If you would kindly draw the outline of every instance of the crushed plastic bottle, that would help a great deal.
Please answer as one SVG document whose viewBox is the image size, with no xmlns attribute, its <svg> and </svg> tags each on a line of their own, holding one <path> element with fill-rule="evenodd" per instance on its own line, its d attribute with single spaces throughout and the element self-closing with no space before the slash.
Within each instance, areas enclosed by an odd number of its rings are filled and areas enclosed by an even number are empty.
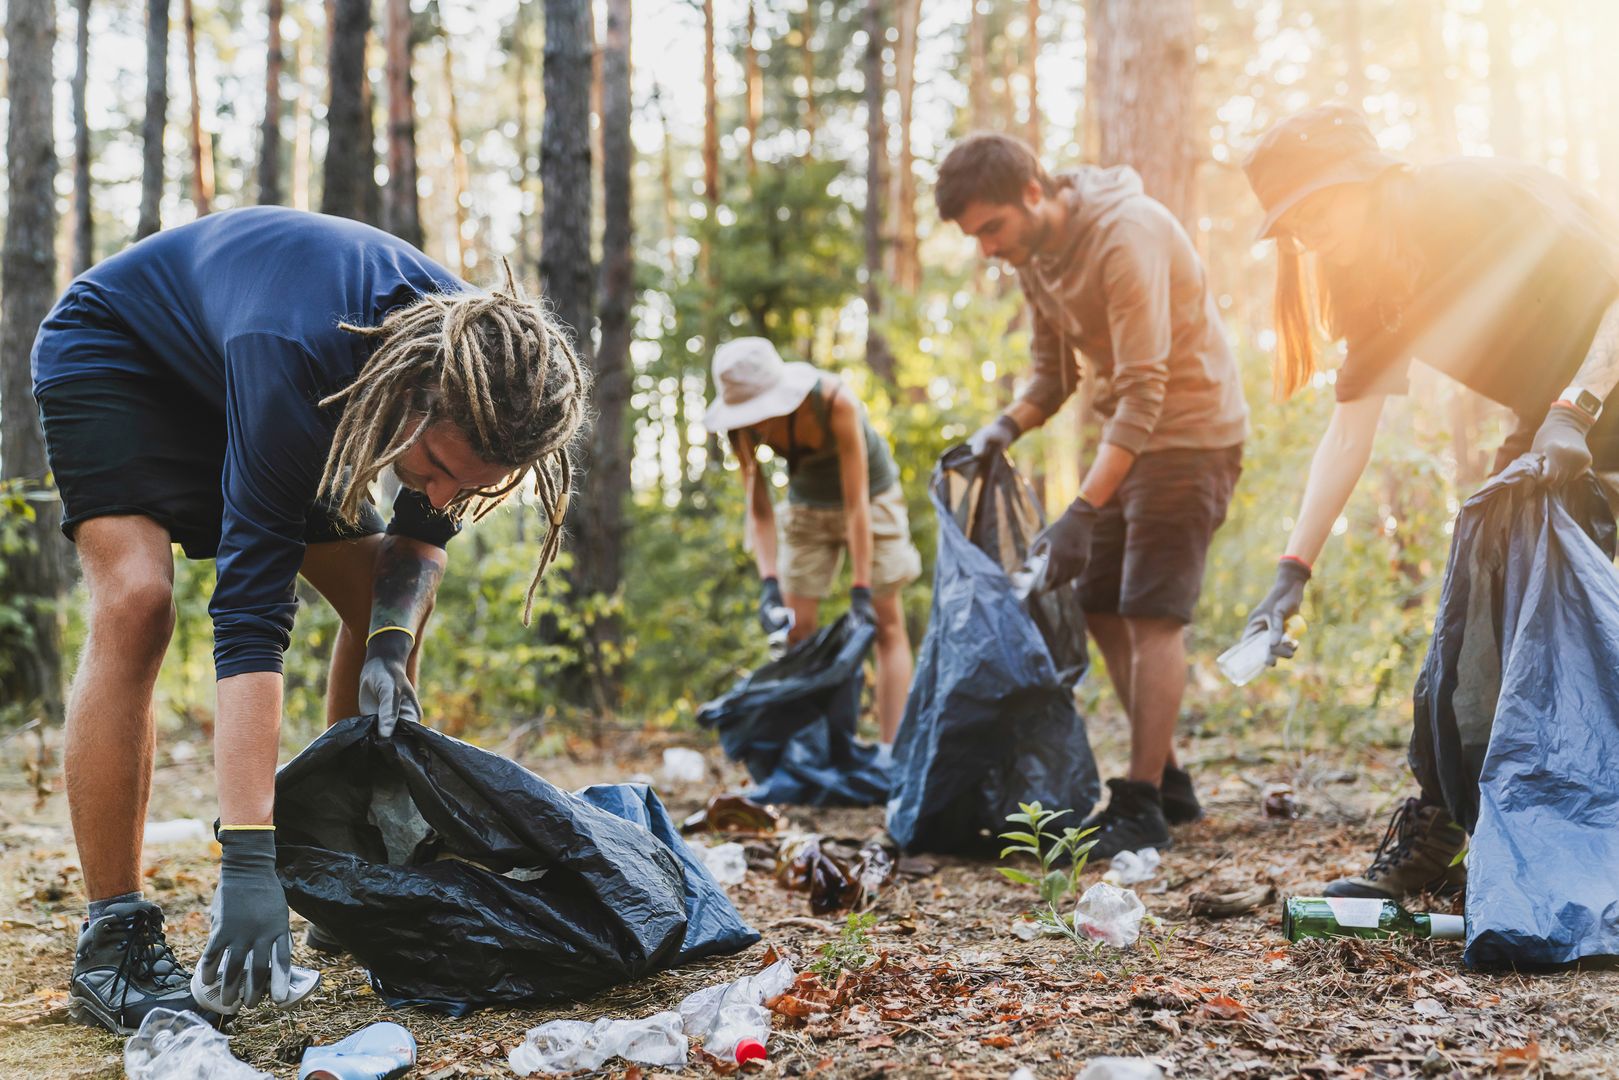
<svg viewBox="0 0 1619 1080">
<path fill-rule="evenodd" d="M 744 846 L 735 842 L 728 842 L 711 847 L 693 846 L 706 868 L 720 885 L 729 887 L 740 883 L 746 878 L 747 866 Z"/>
<path fill-rule="evenodd" d="M 367 1026 L 334 1044 L 309 1047 L 304 1051 L 297 1080 L 381 1080 L 402 1075 L 416 1062 L 417 1045 L 409 1031 L 394 1022 L 379 1022 Z"/>
<path fill-rule="evenodd" d="M 1161 863 L 1160 853 L 1154 848 L 1145 848 L 1139 851 L 1121 851 L 1112 858 L 1109 870 L 1104 873 L 1102 881 L 1117 886 L 1130 886 L 1150 880 L 1156 875 Z"/>
<path fill-rule="evenodd" d="M 270 992 L 264 1002 L 278 1009 L 289 1009 L 310 995 L 318 986 L 322 977 L 320 972 L 291 964 L 286 982 L 273 974 Z M 228 949 L 219 965 L 217 981 L 211 984 L 204 981 L 201 964 L 193 972 L 190 989 L 194 1000 L 209 1011 L 225 1016 L 234 1016 L 243 1007 L 240 998 L 227 1003 L 224 998 L 223 974 L 227 968 L 230 954 Z M 273 958 L 271 966 L 273 973 L 277 966 Z M 247 962 L 252 963 L 251 951 Z"/>
<path fill-rule="evenodd" d="M 1146 914 L 1144 905 L 1133 890 L 1119 888 L 1105 882 L 1098 882 L 1087 889 L 1080 899 L 1074 911 L 1073 920 L 1075 927 L 1089 936 L 1113 946 L 1122 948 L 1133 944 L 1139 936 L 1141 924 Z"/>
<path fill-rule="evenodd" d="M 765 1057 L 770 1028 L 770 1013 L 764 1003 L 784 993 L 793 985 L 795 974 L 789 961 L 779 961 L 751 976 L 698 990 L 681 1001 L 677 1008 L 686 1036 L 701 1040 L 705 1051 L 724 1060 L 742 1061 Z"/>
<path fill-rule="evenodd" d="M 256 1069 L 239 1060 L 229 1050 L 229 1039 L 194 1013 L 155 1008 L 144 1019 L 139 1029 L 124 1045 L 124 1063 L 128 1080 L 271 1080 L 271 1074 Z"/>
<path fill-rule="evenodd" d="M 686 784 L 697 784 L 703 782 L 707 775 L 707 764 L 701 752 L 687 748 L 674 747 L 663 751 L 661 775 L 665 783 L 671 786 Z"/>
<path fill-rule="evenodd" d="M 615 1057 L 640 1064 L 660 1066 L 683 1066 L 687 1060 L 688 1040 L 682 1030 L 681 1015 L 671 1010 L 636 1019 L 560 1020 L 548 1022 L 530 1030 L 522 1043 L 510 1052 L 507 1063 L 520 1077 L 536 1073 L 562 1073 L 582 1069 L 597 1069 Z"/>
<path fill-rule="evenodd" d="M 778 628 L 767 635 L 767 646 L 771 660 L 778 660 L 787 654 L 789 639 L 796 622 L 795 612 L 788 606 L 773 606 L 765 614 L 772 622 L 778 624 Z"/>
<path fill-rule="evenodd" d="M 1245 636 L 1235 645 L 1221 653 L 1216 662 L 1219 669 L 1233 685 L 1240 687 L 1258 677 L 1272 662 L 1268 630 L 1263 625 Z M 1304 620 L 1295 613 L 1285 624 L 1283 641 L 1296 646 L 1306 627 Z"/>
<path fill-rule="evenodd" d="M 1091 1059 L 1086 1068 L 1074 1080 L 1164 1080 L 1164 1073 L 1156 1063 L 1144 1058 L 1118 1057 L 1099 1057 Z"/>
</svg>

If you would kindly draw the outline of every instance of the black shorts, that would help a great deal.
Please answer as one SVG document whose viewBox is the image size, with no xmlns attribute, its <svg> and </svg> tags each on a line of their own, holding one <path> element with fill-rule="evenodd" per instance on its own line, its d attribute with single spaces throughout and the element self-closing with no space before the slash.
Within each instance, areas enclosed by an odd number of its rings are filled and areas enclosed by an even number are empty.
<svg viewBox="0 0 1619 1080">
<path fill-rule="evenodd" d="M 1080 580 L 1081 604 L 1087 613 L 1146 618 L 1167 618 L 1190 624 L 1202 586 L 1208 550 L 1217 529 L 1223 522 L 1241 469 L 1242 445 L 1213 450 L 1166 450 L 1140 454 L 1109 505 L 1100 510 L 1087 568 Z"/>
<path fill-rule="evenodd" d="M 37 396 L 50 466 L 63 503 L 62 530 L 72 540 L 77 524 L 99 515 L 143 515 L 161 524 L 191 559 L 210 559 L 217 554 L 223 514 L 222 478 L 226 440 L 226 420 L 219 410 L 182 384 L 153 377 L 99 375 L 52 385 Z M 308 544 L 347 540 L 384 532 L 384 522 L 374 506 L 365 505 L 358 525 L 343 524 L 331 510 L 317 507 L 309 515 L 304 540 Z"/>
</svg>

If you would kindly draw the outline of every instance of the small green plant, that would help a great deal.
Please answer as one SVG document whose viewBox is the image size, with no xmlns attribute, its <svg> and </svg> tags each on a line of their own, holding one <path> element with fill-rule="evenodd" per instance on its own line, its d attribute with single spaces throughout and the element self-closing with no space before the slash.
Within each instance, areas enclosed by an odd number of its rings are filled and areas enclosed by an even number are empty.
<svg viewBox="0 0 1619 1080">
<path fill-rule="evenodd" d="M 870 949 L 869 931 L 876 925 L 877 917 L 875 913 L 851 914 L 847 918 L 838 938 L 822 946 L 819 957 L 808 969 L 820 975 L 824 982 L 833 983 L 841 972 L 859 970 L 871 964 L 876 959 Z"/>
<path fill-rule="evenodd" d="M 1035 872 L 1008 866 L 996 867 L 1000 874 L 1016 883 L 1036 888 L 1042 901 L 1051 909 L 1066 896 L 1079 893 L 1079 881 L 1085 867 L 1089 852 L 1096 842 L 1083 840 L 1095 830 L 1066 827 L 1059 833 L 1050 828 L 1056 820 L 1068 814 L 1069 810 L 1047 810 L 1038 802 L 1019 804 L 1021 812 L 1008 815 L 1006 820 L 1024 828 L 1000 834 L 1000 838 L 1012 842 L 999 853 L 1002 860 L 1012 855 L 1032 856 L 1037 868 Z"/>
</svg>

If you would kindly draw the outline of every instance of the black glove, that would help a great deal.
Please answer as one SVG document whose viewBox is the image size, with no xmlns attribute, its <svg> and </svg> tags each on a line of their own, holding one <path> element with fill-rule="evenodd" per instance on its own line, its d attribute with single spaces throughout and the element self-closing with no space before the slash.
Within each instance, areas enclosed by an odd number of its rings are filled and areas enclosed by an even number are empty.
<svg viewBox="0 0 1619 1080">
<path fill-rule="evenodd" d="M 1273 664 L 1277 658 L 1291 658 L 1296 650 L 1296 643 L 1286 639 L 1286 622 L 1300 611 L 1305 585 L 1311 578 L 1311 569 L 1299 559 L 1284 558 L 1278 564 L 1277 575 L 1272 588 L 1252 611 L 1244 632 L 1244 639 L 1259 631 L 1268 632 L 1271 655 L 1269 663 Z"/>
<path fill-rule="evenodd" d="M 286 898 L 276 872 L 276 849 L 274 829 L 221 829 L 216 833 L 222 849 L 220 879 L 211 910 L 212 928 L 198 967 L 202 982 L 211 985 L 218 983 L 220 1004 L 234 1012 L 238 1006 L 253 1007 L 266 997 L 285 998 L 291 975 L 291 942 Z"/>
<path fill-rule="evenodd" d="M 851 587 L 849 613 L 856 619 L 873 626 L 877 624 L 877 618 L 873 603 L 871 590 L 863 585 Z"/>
<path fill-rule="evenodd" d="M 1061 515 L 1036 537 L 1029 550 L 1032 558 L 1045 558 L 1046 564 L 1039 580 L 1034 584 L 1035 591 L 1044 592 L 1078 578 L 1087 567 L 1090 555 L 1091 540 L 1098 516 L 1097 508 L 1080 496 Z"/>
<path fill-rule="evenodd" d="M 982 427 L 969 438 L 967 445 L 974 458 L 981 460 L 991 459 L 1005 452 L 1022 435 L 1022 429 L 1010 416 L 1003 414 L 990 423 Z"/>
<path fill-rule="evenodd" d="M 408 659 L 414 644 L 414 638 L 404 630 L 393 628 L 375 634 L 368 643 L 360 676 L 359 705 L 362 714 L 373 713 L 378 717 L 377 730 L 383 737 L 390 737 L 400 719 L 421 722 L 421 712 L 417 695 L 407 673 Z"/>
<path fill-rule="evenodd" d="M 1550 486 L 1559 487 L 1581 476 L 1591 467 L 1593 459 L 1586 440 L 1593 420 L 1581 410 L 1563 405 L 1554 405 L 1549 411 L 1536 433 L 1529 453 L 1541 455 L 1545 461 L 1542 474 Z"/>
<path fill-rule="evenodd" d="M 758 614 L 759 623 L 767 635 L 776 634 L 789 627 L 791 620 L 791 609 L 786 605 L 777 577 L 771 576 L 763 579 Z"/>
</svg>

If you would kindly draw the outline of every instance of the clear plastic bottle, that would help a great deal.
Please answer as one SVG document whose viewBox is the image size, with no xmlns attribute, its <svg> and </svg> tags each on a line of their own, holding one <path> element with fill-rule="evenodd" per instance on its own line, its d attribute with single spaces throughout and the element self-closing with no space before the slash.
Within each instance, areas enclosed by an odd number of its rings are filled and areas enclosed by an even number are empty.
<svg viewBox="0 0 1619 1080">
<path fill-rule="evenodd" d="M 597 1068 L 616 1057 L 641 1064 L 661 1066 L 684 1066 L 687 1057 L 688 1043 L 678 1012 L 666 1011 L 642 1018 L 628 1019 L 603 1018 L 594 1022 L 567 1020 L 551 1021 L 530 1030 L 521 1044 L 512 1050 L 508 1057 L 509 1066 L 520 1076 Z"/>
<path fill-rule="evenodd" d="M 1271 652 L 1268 629 L 1262 626 L 1245 636 L 1235 645 L 1221 653 L 1216 662 L 1220 670 L 1232 684 L 1241 687 L 1261 675 L 1271 662 Z M 1305 625 L 1303 619 L 1294 614 L 1286 623 L 1284 640 L 1295 644 L 1304 631 Z"/>
<path fill-rule="evenodd" d="M 702 1041 L 706 1051 L 725 1060 L 747 1060 L 751 1057 L 764 1057 L 770 1029 L 770 1014 L 763 1003 L 789 990 L 796 975 L 788 961 L 780 960 L 764 970 L 732 982 L 707 987 L 687 996 L 677 1007 L 686 1035 Z"/>
<path fill-rule="evenodd" d="M 124 1060 L 127 1080 L 271 1080 L 271 1074 L 257 1070 L 236 1058 L 230 1051 L 228 1038 L 194 1013 L 155 1009 L 145 1017 L 138 1031 L 124 1045 Z"/>
<path fill-rule="evenodd" d="M 378 1080 L 401 1075 L 416 1062 L 417 1046 L 413 1036 L 403 1026 L 389 1022 L 379 1022 L 367 1026 L 334 1044 L 308 1047 L 303 1054 L 298 1075 L 299 1080 Z"/>
</svg>

